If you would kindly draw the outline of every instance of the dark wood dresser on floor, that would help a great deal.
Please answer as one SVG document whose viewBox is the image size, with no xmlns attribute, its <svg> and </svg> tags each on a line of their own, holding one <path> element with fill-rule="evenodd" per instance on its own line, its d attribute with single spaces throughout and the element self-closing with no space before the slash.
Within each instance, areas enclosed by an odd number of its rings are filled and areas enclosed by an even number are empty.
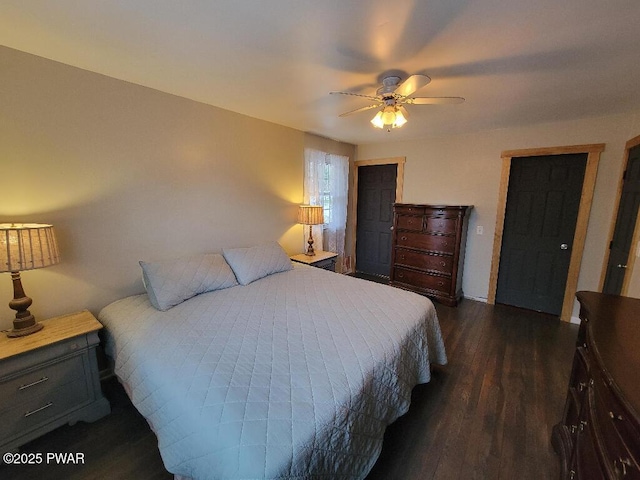
<svg viewBox="0 0 640 480">
<path fill-rule="evenodd" d="M 561 479 L 614 479 L 637 480 L 640 476 L 640 300 L 592 292 L 578 292 L 577 297 L 581 305 L 580 314 L 581 322 L 564 412 L 563 420 L 553 428 L 552 441 L 554 448 L 561 458 Z"/>
<path fill-rule="evenodd" d="M 469 213 L 472 206 L 453 206 L 406 204 L 394 204 L 394 224 L 392 258 L 390 277 L 390 284 L 429 296 L 449 306 L 456 306 L 462 296 L 462 271 Z"/>
</svg>

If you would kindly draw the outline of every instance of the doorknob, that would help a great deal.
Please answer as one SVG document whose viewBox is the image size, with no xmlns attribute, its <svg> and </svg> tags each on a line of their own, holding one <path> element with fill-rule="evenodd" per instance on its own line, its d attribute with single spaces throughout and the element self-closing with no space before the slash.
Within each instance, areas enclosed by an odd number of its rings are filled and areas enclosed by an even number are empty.
<svg viewBox="0 0 640 480">
<path fill-rule="evenodd" d="M 625 264 L 619 264 L 618 263 L 617 268 L 627 268 L 627 265 Z"/>
<path fill-rule="evenodd" d="M 568 248 L 568 244 L 564 243 L 560 245 L 560 249 L 563 250 L 567 250 Z"/>
</svg>

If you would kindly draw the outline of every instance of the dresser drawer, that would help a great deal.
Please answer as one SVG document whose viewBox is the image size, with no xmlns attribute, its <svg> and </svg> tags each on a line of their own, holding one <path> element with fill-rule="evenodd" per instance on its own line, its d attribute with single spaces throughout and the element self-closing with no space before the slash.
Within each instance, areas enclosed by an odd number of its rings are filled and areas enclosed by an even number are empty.
<svg viewBox="0 0 640 480">
<path fill-rule="evenodd" d="M 595 442 L 595 433 L 591 430 L 592 423 L 588 420 L 584 420 L 577 434 L 575 447 L 576 453 L 572 460 L 571 470 L 575 473 L 568 478 L 573 478 L 577 480 L 602 480 L 607 478 L 600 464 Z"/>
<path fill-rule="evenodd" d="M 395 264 L 407 266 L 423 270 L 435 271 L 443 274 L 450 275 L 453 267 L 453 257 L 449 256 L 443 256 L 417 252 L 411 250 L 397 249 L 395 257 Z"/>
<path fill-rule="evenodd" d="M 414 205 L 409 205 L 406 204 L 402 205 L 394 205 L 394 211 L 396 214 L 417 215 L 423 215 L 426 209 L 424 206 Z"/>
<path fill-rule="evenodd" d="M 619 399 L 617 394 L 612 390 L 601 371 L 594 375 L 594 390 L 597 410 L 600 415 L 599 425 L 602 425 L 602 434 L 607 440 L 604 445 L 609 445 L 609 437 L 612 437 L 625 446 L 625 450 L 629 450 L 630 454 L 640 463 L 640 448 L 638 442 L 640 438 L 640 430 L 638 424 L 633 421 L 633 417 Z M 616 453 L 612 456 L 616 458 L 623 453 Z M 616 444 L 614 440 L 611 440 L 612 447 Z M 640 478 L 640 470 L 637 473 Z"/>
<path fill-rule="evenodd" d="M 438 235 L 432 235 L 408 232 L 397 232 L 397 246 L 408 247 L 416 249 L 432 251 L 436 251 L 444 253 L 453 254 L 455 250 L 455 238 Z"/>
<path fill-rule="evenodd" d="M 456 215 L 458 211 L 449 210 L 445 208 L 439 208 L 435 206 L 430 206 L 425 208 L 425 214 L 431 216 L 441 216 L 439 217 Z"/>
<path fill-rule="evenodd" d="M 625 474 L 625 478 L 640 478 L 640 472 L 637 468 L 632 456 L 619 435 L 618 426 L 626 420 L 622 416 L 619 417 L 609 409 L 605 400 L 602 395 L 605 394 L 601 389 L 594 388 L 590 397 L 593 403 L 594 408 L 590 409 L 592 428 L 596 433 L 595 438 L 600 441 L 599 451 L 603 457 L 603 464 L 608 466 L 613 471 L 618 470 L 622 475 L 622 467 L 628 473 L 634 473 L 629 476 Z M 621 474 L 618 478 L 622 478 Z"/>
<path fill-rule="evenodd" d="M 426 217 L 426 231 L 430 232 L 434 232 L 448 234 L 455 234 L 457 227 L 457 218 L 430 217 Z"/>
<path fill-rule="evenodd" d="M 397 228 L 400 229 L 417 231 L 421 231 L 423 227 L 423 216 L 399 215 L 397 217 Z"/>
<path fill-rule="evenodd" d="M 2 399 L 2 403 L 0 403 L 0 413 L 9 406 L 13 406 L 33 397 L 50 391 L 58 387 L 85 377 L 83 359 L 81 355 L 77 355 L 56 363 L 52 364 L 8 380 L 0 383 L 0 399 Z"/>
<path fill-rule="evenodd" d="M 451 279 L 447 277 L 444 277 L 402 268 L 396 267 L 394 273 L 394 282 L 399 283 L 404 283 L 424 289 L 446 293 L 449 294 L 451 287 Z"/>
<path fill-rule="evenodd" d="M 89 393 L 85 378 L 81 378 L 73 382 L 37 396 L 32 397 L 12 406 L 13 408 L 0 412 L 0 438 L 4 439 L 19 433 L 23 434 L 30 430 L 38 427 L 65 413 L 71 409 L 89 400 Z"/>
</svg>

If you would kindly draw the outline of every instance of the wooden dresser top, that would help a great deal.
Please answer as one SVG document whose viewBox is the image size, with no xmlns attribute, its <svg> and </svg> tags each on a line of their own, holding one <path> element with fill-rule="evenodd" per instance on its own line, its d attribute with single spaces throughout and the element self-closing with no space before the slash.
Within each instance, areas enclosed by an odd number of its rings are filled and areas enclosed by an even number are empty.
<svg viewBox="0 0 640 480">
<path fill-rule="evenodd" d="M 625 399 L 634 410 L 636 414 L 640 413 L 640 299 L 590 292 L 578 292 L 577 297 L 581 305 L 581 318 L 588 318 L 588 334 L 591 339 L 602 365 L 614 380 Z"/>
</svg>

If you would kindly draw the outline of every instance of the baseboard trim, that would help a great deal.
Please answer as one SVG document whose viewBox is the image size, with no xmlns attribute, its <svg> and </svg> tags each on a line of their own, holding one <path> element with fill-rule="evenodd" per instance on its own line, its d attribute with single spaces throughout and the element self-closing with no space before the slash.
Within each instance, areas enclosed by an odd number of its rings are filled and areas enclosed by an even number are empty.
<svg viewBox="0 0 640 480">
<path fill-rule="evenodd" d="M 485 297 L 478 297 L 467 295 L 463 295 L 463 298 L 467 299 L 484 303 L 487 303 L 487 298 Z"/>
</svg>

